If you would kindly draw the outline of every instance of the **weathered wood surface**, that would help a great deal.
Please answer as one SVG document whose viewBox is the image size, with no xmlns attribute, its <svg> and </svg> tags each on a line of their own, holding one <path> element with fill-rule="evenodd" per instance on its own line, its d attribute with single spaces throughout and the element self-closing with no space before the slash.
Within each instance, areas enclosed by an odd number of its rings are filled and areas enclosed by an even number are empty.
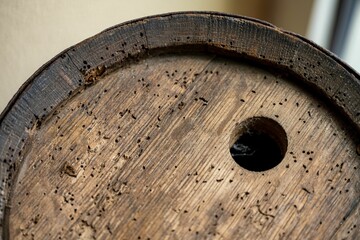
<svg viewBox="0 0 360 240">
<path fill-rule="evenodd" d="M 359 236 L 360 162 L 356 149 L 359 145 L 360 101 L 359 76 L 330 54 L 298 37 L 254 20 L 212 13 L 179 13 L 147 18 L 114 27 L 65 51 L 36 73 L 20 91 L 2 115 L 0 132 L 1 208 L 3 238 L 44 239 L 48 238 L 67 239 L 228 239 L 232 238 L 273 239 L 316 238 L 355 239 Z M 288 144 L 284 159 L 274 168 L 261 172 L 248 171 L 236 164 L 229 153 L 236 124 L 255 116 L 268 117 L 278 122 L 285 129 Z"/>
</svg>

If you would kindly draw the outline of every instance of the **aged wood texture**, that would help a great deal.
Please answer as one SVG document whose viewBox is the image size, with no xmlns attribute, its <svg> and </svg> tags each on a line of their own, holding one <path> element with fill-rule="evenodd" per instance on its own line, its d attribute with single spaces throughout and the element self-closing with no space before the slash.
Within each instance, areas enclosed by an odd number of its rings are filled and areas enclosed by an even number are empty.
<svg viewBox="0 0 360 240">
<path fill-rule="evenodd" d="M 355 239 L 359 234 L 359 200 L 360 194 L 359 155 L 356 151 L 359 145 L 360 105 L 359 76 L 332 55 L 296 36 L 255 20 L 213 13 L 176 13 L 141 19 L 114 27 L 65 51 L 37 72 L 22 88 L 2 115 L 0 128 L 1 212 L 1 228 L 3 238 L 112 239 L 208 239 L 251 238 L 255 239 L 324 238 Z M 244 169 L 233 160 L 229 152 L 237 124 L 254 116 L 271 118 L 283 127 L 287 135 L 288 146 L 284 158 L 279 165 L 267 171 L 255 172 Z"/>
</svg>

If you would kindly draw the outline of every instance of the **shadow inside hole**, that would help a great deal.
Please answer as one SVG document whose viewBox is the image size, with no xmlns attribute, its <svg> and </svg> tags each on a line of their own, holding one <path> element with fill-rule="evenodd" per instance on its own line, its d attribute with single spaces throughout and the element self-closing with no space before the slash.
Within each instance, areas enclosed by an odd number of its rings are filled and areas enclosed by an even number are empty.
<svg viewBox="0 0 360 240">
<path fill-rule="evenodd" d="M 233 144 L 231 144 L 230 151 L 232 157 L 238 165 L 248 170 L 257 172 L 264 171 L 271 169 L 278 165 L 284 157 L 287 147 L 287 139 L 286 134 L 282 127 L 275 121 L 271 119 L 263 117 L 255 117 L 244 121 L 235 130 L 235 140 Z"/>
</svg>

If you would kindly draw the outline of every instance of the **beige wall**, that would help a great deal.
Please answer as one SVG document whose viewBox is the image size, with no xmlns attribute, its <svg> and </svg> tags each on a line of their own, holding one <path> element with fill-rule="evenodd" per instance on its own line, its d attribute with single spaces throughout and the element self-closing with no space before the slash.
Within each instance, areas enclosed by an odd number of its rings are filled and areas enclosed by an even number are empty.
<svg viewBox="0 0 360 240">
<path fill-rule="evenodd" d="M 27 79 L 42 65 L 63 50 L 111 26 L 129 20 L 149 15 L 173 11 L 196 10 L 209 10 L 239 14 L 267 20 L 287 29 L 298 32 L 304 35 L 307 22 L 306 15 L 313 0 L 300 1 L 292 0 L 191 0 L 105 0 L 99 1 L 89 0 L 0 0 L 0 109 L 0 113 L 22 84 Z M 289 8 L 295 13 L 287 12 Z"/>
</svg>

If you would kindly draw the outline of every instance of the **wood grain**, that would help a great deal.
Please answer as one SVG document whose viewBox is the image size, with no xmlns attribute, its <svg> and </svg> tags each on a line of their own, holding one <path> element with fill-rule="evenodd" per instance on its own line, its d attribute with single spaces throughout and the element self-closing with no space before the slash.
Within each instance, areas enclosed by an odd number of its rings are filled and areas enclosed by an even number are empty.
<svg viewBox="0 0 360 240">
<path fill-rule="evenodd" d="M 356 152 L 359 143 L 360 101 L 359 76 L 332 55 L 298 37 L 255 20 L 212 13 L 179 13 L 145 18 L 114 27 L 67 50 L 37 72 L 21 90 L 2 115 L 0 129 L 2 201 L 5 216 L 1 226 L 4 238 L 25 239 L 219 239 L 241 238 L 252 239 L 339 238 L 355 239 L 359 234 L 359 200 L 360 195 L 359 156 Z M 254 172 L 241 168 L 232 158 L 229 151 L 237 124 L 255 116 L 268 117 L 278 122 L 287 134 L 288 147 L 284 159 L 276 167 L 264 172 Z"/>
</svg>

